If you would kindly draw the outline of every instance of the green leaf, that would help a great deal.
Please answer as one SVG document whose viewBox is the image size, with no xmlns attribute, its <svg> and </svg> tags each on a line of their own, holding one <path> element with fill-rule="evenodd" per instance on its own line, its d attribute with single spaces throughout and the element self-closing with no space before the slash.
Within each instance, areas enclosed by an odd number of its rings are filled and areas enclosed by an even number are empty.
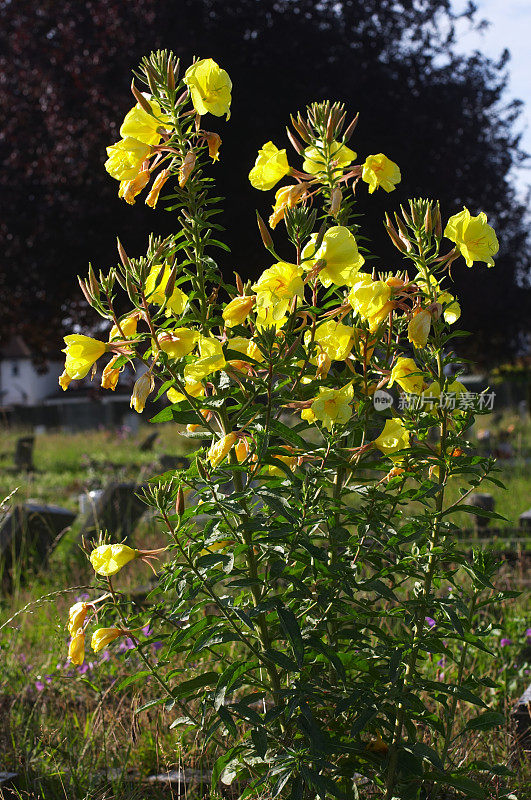
<svg viewBox="0 0 531 800">
<path fill-rule="evenodd" d="M 202 674 L 181 683 L 174 688 L 172 688 L 172 693 L 176 698 L 184 695 L 190 695 L 194 693 L 198 690 L 215 684 L 218 681 L 219 673 L 210 671 Z"/>
<path fill-rule="evenodd" d="M 128 676 L 121 681 L 118 685 L 114 687 L 114 690 L 119 691 L 136 682 L 139 681 L 147 676 L 151 676 L 152 674 L 150 670 L 144 670 L 137 673 Z"/>
<path fill-rule="evenodd" d="M 258 755 L 262 758 L 264 758 L 266 754 L 267 748 L 267 736 L 266 732 L 264 728 L 253 728 L 251 731 L 251 737 Z"/>
<path fill-rule="evenodd" d="M 504 725 L 506 720 L 504 715 L 498 712 L 491 711 L 487 711 L 480 714 L 467 722 L 461 733 L 471 730 L 485 730 Z"/>
<path fill-rule="evenodd" d="M 291 644 L 298 666 L 301 668 L 304 660 L 304 644 L 298 623 L 294 613 L 289 609 L 285 607 L 277 608 L 277 613 L 282 627 Z"/>
</svg>

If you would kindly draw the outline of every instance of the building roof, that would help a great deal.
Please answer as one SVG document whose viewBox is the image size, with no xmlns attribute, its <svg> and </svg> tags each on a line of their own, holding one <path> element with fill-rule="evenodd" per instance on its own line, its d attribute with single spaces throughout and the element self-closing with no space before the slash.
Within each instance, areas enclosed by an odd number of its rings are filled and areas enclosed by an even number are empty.
<svg viewBox="0 0 531 800">
<path fill-rule="evenodd" d="M 0 347 L 0 358 L 6 359 L 31 358 L 31 351 L 20 335 L 14 335 L 7 342 Z"/>
</svg>

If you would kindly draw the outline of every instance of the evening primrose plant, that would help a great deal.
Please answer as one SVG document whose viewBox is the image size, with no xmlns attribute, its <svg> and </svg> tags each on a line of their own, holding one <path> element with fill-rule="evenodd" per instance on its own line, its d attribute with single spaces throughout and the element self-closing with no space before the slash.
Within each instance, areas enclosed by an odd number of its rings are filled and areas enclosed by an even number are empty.
<svg viewBox="0 0 531 800">
<path fill-rule="evenodd" d="M 165 238 L 151 237 L 145 254 L 134 255 L 120 242 L 118 265 L 80 281 L 86 300 L 110 324 L 107 341 L 67 335 L 63 387 L 102 367 L 104 387 L 113 391 L 127 362 L 139 371 L 130 404 L 144 414 L 153 398 L 168 403 L 151 422 L 173 421 L 202 444 L 190 467 L 154 476 L 144 494 L 167 532 L 167 552 L 143 618 L 133 612 L 114 584 L 116 574 L 155 554 L 112 541 L 112 530 L 91 551 L 100 599 L 70 610 L 71 660 L 81 664 L 86 629 L 96 650 L 125 634 L 133 640 L 146 669 L 128 682 L 153 674 L 176 736 L 198 728 L 213 753 L 212 793 L 237 779 L 243 797 L 329 797 L 436 798 L 451 786 L 460 797 L 483 798 L 493 765 L 457 757 L 462 735 L 503 722 L 487 705 L 494 683 L 470 670 L 477 649 L 486 651 L 484 609 L 505 596 L 492 585 L 494 569 L 487 556 L 462 552 L 452 514 L 472 508 L 462 501 L 488 476 L 492 463 L 473 454 L 464 437 L 476 414 L 489 411 L 488 396 L 468 393 L 458 379 L 461 367 L 452 350 L 460 311 L 453 284 L 464 264 L 491 266 L 499 245 L 484 213 L 459 212 L 444 224 L 438 202 L 414 198 L 381 228 L 396 248 L 396 260 L 370 270 L 368 254 L 359 215 L 353 216 L 357 193 L 392 192 L 401 179 L 400 167 L 382 152 L 358 158 L 352 147 L 358 116 L 349 123 L 342 103 L 319 102 L 290 119 L 289 150 L 268 140 L 259 150 L 248 179 L 272 207 L 268 225 L 258 214 L 263 270 L 257 279 L 235 273 L 234 283 L 221 276 L 214 257 L 223 244 L 211 174 L 220 156 L 221 136 L 207 129 L 211 117 L 230 117 L 231 79 L 211 58 L 198 59 L 181 75 L 173 54 L 159 51 L 142 61 L 132 89 L 137 105 L 127 114 L 105 166 L 124 200 L 132 204 L 145 189 L 147 206 L 161 204 L 175 215 L 176 232 Z M 150 621 L 165 647 L 156 665 L 133 632 Z M 435 682 L 426 666 L 432 657 L 445 658 L 445 676 Z M 461 500 L 449 504 L 444 493 L 449 480 L 463 486 Z M 466 726 L 459 726 L 457 712 L 463 704 L 475 709 Z M 193 677 L 171 667 L 179 658 L 199 670 Z M 116 293 L 127 296 L 130 310 L 117 316 Z"/>
</svg>

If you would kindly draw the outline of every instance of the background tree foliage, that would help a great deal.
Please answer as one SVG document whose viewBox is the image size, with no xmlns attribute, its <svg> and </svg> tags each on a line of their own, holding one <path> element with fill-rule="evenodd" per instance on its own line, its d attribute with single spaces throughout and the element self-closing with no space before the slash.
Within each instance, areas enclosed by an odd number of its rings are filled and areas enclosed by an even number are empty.
<svg viewBox="0 0 531 800">
<path fill-rule="evenodd" d="M 450 0 L 323 0 L 317 4 L 310 0 L 180 0 L 170 3 L 163 0 L 91 0 L 85 3 L 44 0 L 0 0 L 0 103 L 7 112 L 1 140 L 0 183 L 7 201 L 1 219 L 0 336 L 17 329 L 36 345 L 56 347 L 65 317 L 83 323 L 85 311 L 74 275 L 85 274 L 88 252 L 98 268 L 114 264 L 116 231 L 131 254 L 145 249 L 148 230 L 168 231 L 172 223 L 161 210 L 148 219 L 143 208 L 128 209 L 117 197 L 117 184 L 104 172 L 105 146 L 119 138 L 117 121 L 128 111 L 125 77 L 147 49 L 171 48 L 188 63 L 194 54 L 213 57 L 229 72 L 234 84 L 233 121 L 224 131 L 218 177 L 220 190 L 228 199 L 224 222 L 233 253 L 220 258 L 224 270 L 254 277 L 268 265 L 258 244 L 254 215 L 256 205 L 265 217 L 272 197 L 255 193 L 246 179 L 267 129 L 279 147 L 286 141 L 282 122 L 293 108 L 330 96 L 361 112 L 363 121 L 351 143 L 363 160 L 368 153 L 384 152 L 402 167 L 403 183 L 391 197 L 369 197 L 360 189 L 359 209 L 363 212 L 369 204 L 398 206 L 407 196 L 440 196 L 444 218 L 467 205 L 473 214 L 485 209 L 502 245 L 495 270 L 483 271 L 480 282 L 473 268 L 460 280 L 464 327 L 479 332 L 467 353 L 481 361 L 507 355 L 508 348 L 515 349 L 528 321 L 529 287 L 529 248 L 526 242 L 525 209 L 516 197 L 508 171 L 522 159 L 515 127 L 521 103 L 505 101 L 506 55 L 497 63 L 477 53 L 465 57 L 454 52 L 454 31 Z M 394 268 L 396 259 L 379 224 L 369 228 L 373 251 L 380 253 L 376 268 Z M 208 125 L 220 128 L 217 120 L 208 117 Z M 237 140 L 231 130 L 246 131 Z M 475 20 L 472 4 L 467 15 Z"/>
</svg>

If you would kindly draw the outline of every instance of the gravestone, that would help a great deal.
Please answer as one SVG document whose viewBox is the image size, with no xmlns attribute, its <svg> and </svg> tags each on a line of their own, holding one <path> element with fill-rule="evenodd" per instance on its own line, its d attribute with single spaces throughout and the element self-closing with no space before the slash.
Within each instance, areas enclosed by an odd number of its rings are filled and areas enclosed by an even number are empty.
<svg viewBox="0 0 531 800">
<path fill-rule="evenodd" d="M 531 509 L 529 509 L 522 513 L 519 517 L 519 527 L 524 530 L 531 531 Z"/>
<path fill-rule="evenodd" d="M 188 468 L 190 464 L 189 459 L 183 456 L 176 456 L 169 454 L 164 454 L 159 457 L 160 465 L 163 471 L 176 470 L 184 470 Z"/>
<path fill-rule="evenodd" d="M 26 437 L 21 437 L 17 440 L 14 455 L 14 465 L 16 470 L 25 471 L 34 471 L 33 457 L 34 441 L 34 436 L 28 436 Z"/>
<path fill-rule="evenodd" d="M 493 496 L 487 493 L 474 493 L 464 500 L 466 506 L 467 505 L 476 506 L 486 511 L 493 512 L 495 508 L 495 502 Z M 472 514 L 472 518 L 474 523 L 474 531 L 480 536 L 489 535 L 487 530 L 489 523 L 489 518 L 478 514 Z"/>
<path fill-rule="evenodd" d="M 76 514 L 62 507 L 32 503 L 11 505 L 0 517 L 0 560 L 2 568 L 2 581 L 5 588 L 9 588 L 11 581 L 10 572 L 13 566 L 14 561 L 19 561 L 21 566 L 25 569 L 31 567 L 40 567 L 45 562 L 50 551 L 59 535 L 73 523 Z"/>
<path fill-rule="evenodd" d="M 515 743 L 518 750 L 531 751 L 531 684 L 516 703 L 511 712 L 511 719 L 514 727 L 515 735 Z"/>
<path fill-rule="evenodd" d="M 150 452 L 153 450 L 153 446 L 155 442 L 159 435 L 158 431 L 148 435 L 142 442 L 139 446 L 139 450 L 142 452 Z"/>
<path fill-rule="evenodd" d="M 100 496 L 96 498 L 81 523 L 80 538 L 83 537 L 87 540 L 98 536 L 99 532 L 108 531 L 116 540 L 130 536 L 144 513 L 148 507 L 137 495 L 142 487 L 134 483 L 112 483 L 104 489 Z"/>
</svg>

